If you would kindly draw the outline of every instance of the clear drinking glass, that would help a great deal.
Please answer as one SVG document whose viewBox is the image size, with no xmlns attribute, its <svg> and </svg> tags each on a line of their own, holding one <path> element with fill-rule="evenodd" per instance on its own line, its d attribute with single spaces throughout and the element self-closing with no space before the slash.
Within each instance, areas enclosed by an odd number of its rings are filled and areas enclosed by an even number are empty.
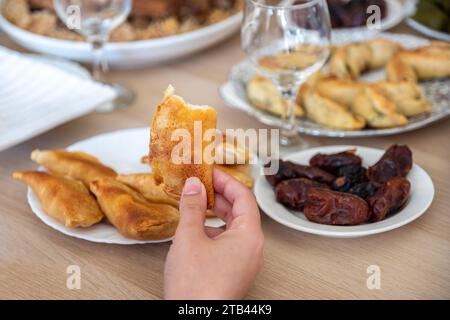
<svg viewBox="0 0 450 320">
<path fill-rule="evenodd" d="M 110 33 L 117 27 L 125 21 L 131 10 L 132 4 L 132 0 L 53 0 L 55 9 L 59 17 L 68 28 L 77 32 L 84 36 L 92 46 L 93 62 L 93 78 L 97 81 L 103 82 L 102 76 L 108 69 L 107 61 L 104 52 L 104 48 L 109 38 Z M 115 90 L 117 94 L 117 98 L 110 104 L 99 109 L 98 111 L 111 111 L 115 109 L 129 106 L 133 102 L 135 95 L 131 90 L 121 85 L 104 82 Z"/>
<path fill-rule="evenodd" d="M 271 79 L 286 102 L 286 108 L 283 118 L 285 124 L 280 133 L 280 144 L 285 146 L 298 145 L 302 142 L 299 137 L 295 112 L 295 106 L 296 94 L 300 85 L 312 74 L 320 69 L 329 57 L 330 51 L 331 25 L 326 0 L 247 0 L 244 11 L 244 20 L 241 32 L 242 47 L 259 73 Z"/>
</svg>

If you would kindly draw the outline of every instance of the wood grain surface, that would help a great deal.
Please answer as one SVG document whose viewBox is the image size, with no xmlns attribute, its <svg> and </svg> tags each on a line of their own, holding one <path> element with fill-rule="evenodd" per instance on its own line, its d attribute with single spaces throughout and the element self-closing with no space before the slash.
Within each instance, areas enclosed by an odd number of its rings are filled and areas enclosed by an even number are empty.
<svg viewBox="0 0 450 320">
<path fill-rule="evenodd" d="M 109 80 L 123 83 L 137 92 L 138 98 L 133 107 L 106 114 L 91 114 L 65 124 L 26 142 L 0 153 L 0 299 L 162 299 L 164 261 L 170 244 L 124 246 L 91 243 L 66 236 L 46 226 L 31 212 L 26 197 L 26 186 L 11 179 L 11 171 L 36 167 L 28 157 L 34 148 L 48 149 L 61 148 L 80 140 L 101 133 L 128 128 L 147 126 L 164 89 L 170 84 L 174 85 L 178 93 L 193 103 L 208 104 L 217 108 L 220 128 L 259 128 L 264 126 L 245 114 L 226 107 L 218 93 L 218 88 L 226 79 L 231 66 L 243 58 L 238 35 L 221 44 L 195 55 L 157 67 L 126 71 L 114 71 L 109 74 Z M 408 144 L 413 151 L 415 162 L 424 168 L 432 177 L 436 192 L 431 208 L 419 219 L 397 230 L 373 236 L 353 239 L 334 239 L 310 235 L 284 227 L 262 214 L 263 229 L 266 237 L 265 264 L 247 298 L 252 299 L 335 299 L 380 298 L 393 299 L 450 298 L 450 123 L 448 119 L 421 130 L 389 137 L 344 140 L 340 139 L 303 137 L 312 146 L 350 144 L 381 148 L 385 148 L 394 143 Z M 66 268 L 70 265 L 79 265 L 81 269 L 81 290 L 66 289 Z M 366 270 L 369 265 L 378 265 L 381 269 L 381 290 L 369 290 L 366 285 L 367 275 Z M 2 34 L 0 38 L 0 45 L 20 49 Z M 402 33 L 414 33 L 403 24 L 392 31 Z"/>
</svg>

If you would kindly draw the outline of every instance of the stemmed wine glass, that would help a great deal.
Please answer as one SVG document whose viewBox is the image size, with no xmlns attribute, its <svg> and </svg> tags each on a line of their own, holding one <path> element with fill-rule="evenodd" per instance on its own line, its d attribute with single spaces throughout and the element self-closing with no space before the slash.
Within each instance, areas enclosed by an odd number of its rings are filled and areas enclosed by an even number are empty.
<svg viewBox="0 0 450 320">
<path fill-rule="evenodd" d="M 271 79 L 286 102 L 286 106 L 283 118 L 284 125 L 280 133 L 280 144 L 285 146 L 298 145 L 302 142 L 299 137 L 295 112 L 295 106 L 296 94 L 300 85 L 312 74 L 320 69 L 326 61 L 330 53 L 330 44 L 331 30 L 330 19 L 326 0 L 247 0 L 244 11 L 244 20 L 241 32 L 242 46 L 256 70 L 263 75 Z"/>
<path fill-rule="evenodd" d="M 104 48 L 109 38 L 110 33 L 117 27 L 125 21 L 131 10 L 132 4 L 132 0 L 53 0 L 55 9 L 59 17 L 69 29 L 76 31 L 85 37 L 87 41 L 91 44 L 93 57 L 93 78 L 97 81 L 102 82 L 102 76 L 108 69 L 107 61 L 104 52 Z M 97 110 L 103 112 L 128 106 L 133 102 L 135 95 L 130 89 L 118 84 L 104 83 L 112 87 L 116 92 L 116 99 L 111 103 Z"/>
</svg>

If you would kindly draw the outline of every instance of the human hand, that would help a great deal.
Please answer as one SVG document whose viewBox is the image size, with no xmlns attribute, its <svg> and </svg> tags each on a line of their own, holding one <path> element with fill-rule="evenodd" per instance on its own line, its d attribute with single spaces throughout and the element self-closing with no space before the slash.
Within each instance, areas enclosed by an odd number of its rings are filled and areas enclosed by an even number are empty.
<svg viewBox="0 0 450 320">
<path fill-rule="evenodd" d="M 166 299 L 240 299 L 244 297 L 254 281 L 256 274 L 262 269 L 264 238 L 261 227 L 259 210 L 253 193 L 240 183 L 225 173 L 214 169 L 213 180 L 215 192 L 215 204 L 213 210 L 215 214 L 226 222 L 226 229 L 205 227 L 204 225 L 207 201 L 205 188 L 198 178 L 190 178 L 186 181 L 180 203 L 180 222 L 166 260 L 164 275 L 164 294 Z"/>
</svg>

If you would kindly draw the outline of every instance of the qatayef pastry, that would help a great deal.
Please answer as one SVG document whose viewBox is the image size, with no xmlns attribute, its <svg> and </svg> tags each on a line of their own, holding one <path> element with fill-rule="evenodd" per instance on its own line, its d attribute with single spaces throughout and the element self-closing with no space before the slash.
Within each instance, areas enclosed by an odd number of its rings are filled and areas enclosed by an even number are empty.
<svg viewBox="0 0 450 320">
<path fill-rule="evenodd" d="M 84 152 L 73 152 L 62 150 L 34 150 L 31 155 L 31 159 L 35 162 L 45 167 L 52 174 L 65 177 L 69 177 L 75 180 L 79 180 L 88 186 L 90 182 L 98 179 L 108 177 L 113 178 L 117 176 L 117 173 L 112 169 L 104 165 L 96 158 Z"/>
<path fill-rule="evenodd" d="M 26 183 L 33 191 L 39 199 L 44 212 L 62 223 L 68 228 L 83 227 L 89 227 L 101 221 L 104 216 L 95 199 L 81 182 L 61 177 L 57 177 L 45 172 L 33 171 L 26 171 L 24 172 L 14 172 L 13 177 Z"/>
<path fill-rule="evenodd" d="M 95 195 L 100 206 L 108 219 L 118 230 L 123 236 L 134 239 L 141 240 L 156 240 L 165 239 L 173 236 L 179 221 L 179 214 L 178 210 L 171 206 L 166 204 L 159 204 L 151 203 L 145 199 L 142 195 L 113 178 L 104 178 L 90 183 L 90 190 Z"/>
<path fill-rule="evenodd" d="M 257 108 L 268 112 L 278 116 L 283 116 L 287 107 L 287 102 L 281 97 L 279 92 L 273 84 L 270 79 L 257 75 L 248 82 L 246 87 L 247 95 L 249 101 L 253 106 Z M 297 117 L 300 117 L 304 115 L 303 109 L 297 104 L 295 104 L 295 112 Z"/>
<path fill-rule="evenodd" d="M 376 128 L 387 128 L 406 125 L 408 121 L 406 117 L 396 111 L 395 104 L 382 95 L 375 87 L 367 87 L 364 92 L 357 97 L 352 107 L 353 112 L 358 115 L 365 118 L 369 126 Z"/>
<path fill-rule="evenodd" d="M 162 101 L 157 108 L 152 120 L 150 136 L 150 148 L 149 156 L 156 183 L 162 183 L 165 192 L 179 200 L 186 179 L 190 177 L 198 177 L 205 186 L 207 194 L 207 207 L 211 209 L 214 205 L 214 192 L 212 178 L 213 162 L 214 158 L 205 158 L 208 154 L 208 150 L 204 150 L 211 145 L 214 151 L 215 135 L 208 137 L 196 137 L 194 131 L 195 123 L 199 124 L 203 135 L 208 131 L 216 129 L 217 114 L 215 110 L 208 106 L 197 106 L 186 103 L 181 97 L 175 95 L 173 87 L 169 86 Z M 181 163 L 177 163 L 171 158 L 175 148 L 179 148 L 183 138 L 187 138 L 190 142 L 191 153 L 188 159 L 189 164 Z M 182 138 L 178 141 L 173 141 L 172 134 L 178 129 L 184 129 L 188 136 Z M 180 152 L 185 155 L 186 150 Z M 195 155 L 201 157 L 195 159 Z M 210 156 L 214 157 L 213 151 Z"/>
</svg>

